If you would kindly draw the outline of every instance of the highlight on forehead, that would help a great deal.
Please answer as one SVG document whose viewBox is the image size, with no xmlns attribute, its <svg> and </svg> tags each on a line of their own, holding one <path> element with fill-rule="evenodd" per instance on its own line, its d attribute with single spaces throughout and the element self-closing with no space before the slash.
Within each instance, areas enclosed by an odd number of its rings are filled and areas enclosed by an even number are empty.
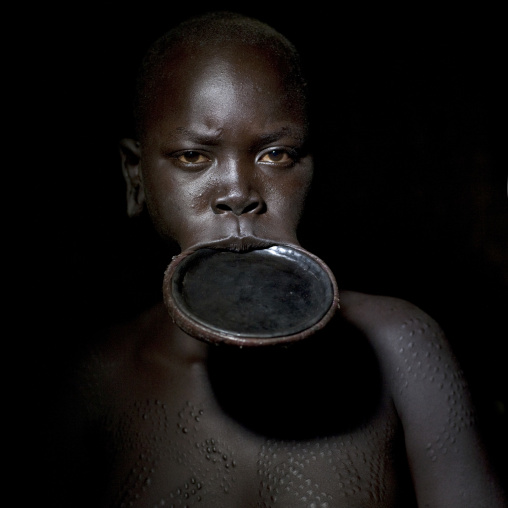
<svg viewBox="0 0 508 508">
<path fill-rule="evenodd" d="M 219 47 L 225 44 L 237 44 L 258 48 L 269 53 L 280 62 L 278 69 L 284 78 L 286 93 L 305 109 L 307 100 L 306 85 L 301 66 L 299 54 L 291 42 L 270 26 L 258 20 L 240 14 L 228 12 L 212 12 L 184 21 L 159 38 L 151 47 L 143 59 L 137 78 L 134 105 L 134 117 L 138 138 L 142 135 L 145 120 L 150 107 L 157 98 L 157 88 L 168 69 L 172 57 L 184 51 L 188 53 L 204 48 Z"/>
</svg>

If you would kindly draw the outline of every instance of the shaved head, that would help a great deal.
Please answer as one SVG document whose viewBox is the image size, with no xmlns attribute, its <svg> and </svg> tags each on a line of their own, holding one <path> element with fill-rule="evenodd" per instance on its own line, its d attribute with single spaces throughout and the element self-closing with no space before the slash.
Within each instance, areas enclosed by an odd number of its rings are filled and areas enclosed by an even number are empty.
<svg viewBox="0 0 508 508">
<path fill-rule="evenodd" d="M 306 109 L 307 103 L 306 83 L 304 79 L 298 52 L 291 42 L 270 26 L 258 20 L 240 14 L 228 12 L 212 12 L 186 20 L 160 37 L 149 49 L 142 62 L 137 79 L 134 106 L 134 116 L 137 139 L 142 138 L 146 128 L 146 121 L 159 102 L 164 85 L 177 70 L 180 62 L 186 59 L 193 59 L 196 55 L 205 51 L 212 56 L 226 50 L 234 51 L 241 59 L 243 50 L 258 48 L 261 58 L 268 56 L 283 78 L 284 90 L 287 99 L 299 107 Z"/>
</svg>

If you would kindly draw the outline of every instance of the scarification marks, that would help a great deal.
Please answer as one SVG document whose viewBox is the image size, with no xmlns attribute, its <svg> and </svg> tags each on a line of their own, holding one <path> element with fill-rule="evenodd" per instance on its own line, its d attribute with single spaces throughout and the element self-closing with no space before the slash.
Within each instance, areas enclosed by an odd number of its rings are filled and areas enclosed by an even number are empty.
<svg viewBox="0 0 508 508">
<path fill-rule="evenodd" d="M 188 507 L 194 506 L 203 500 L 202 493 L 203 486 L 201 482 L 197 481 L 195 477 L 191 476 L 188 481 L 184 482 L 182 486 L 177 488 L 166 496 L 161 498 L 152 508 L 158 508 L 163 507 L 167 508 Z"/>
<path fill-rule="evenodd" d="M 209 505 L 217 494 L 226 495 L 230 492 L 234 481 L 236 462 L 234 454 L 227 444 L 217 438 L 209 437 L 203 438 L 202 420 L 206 417 L 205 411 L 187 401 L 185 405 L 179 412 L 175 427 L 178 437 L 172 447 L 172 452 L 178 464 L 192 472 L 192 476 L 178 487 L 170 492 L 160 501 L 158 506 L 181 507 L 185 506 L 190 507 L 204 503 Z"/>
<path fill-rule="evenodd" d="M 362 430 L 362 438 L 358 440 L 353 436 L 341 438 L 335 437 L 303 442 L 297 441 L 283 443 L 270 439 L 261 447 L 257 464 L 257 473 L 260 480 L 259 492 L 260 498 L 259 508 L 271 508 L 281 497 L 285 500 L 291 499 L 291 506 L 311 508 L 331 508 L 337 504 L 350 500 L 381 503 L 385 498 L 386 470 L 386 462 L 391 456 L 391 442 L 393 431 L 390 426 L 376 430 L 372 428 Z M 373 440 L 379 447 L 372 445 Z"/>
<path fill-rule="evenodd" d="M 134 410 L 126 410 L 113 426 L 116 430 L 117 447 L 123 447 L 123 455 L 133 465 L 120 482 L 123 486 L 113 506 L 124 508 L 173 508 L 229 505 L 238 492 L 237 477 L 239 450 L 233 450 L 226 437 L 213 437 L 206 410 L 187 401 L 178 411 L 169 411 L 165 404 L 155 400 L 148 400 L 134 404 Z M 390 494 L 386 493 L 387 465 L 392 463 L 393 440 L 396 430 L 392 422 L 386 421 L 384 428 L 378 421 L 347 436 L 323 437 L 315 440 L 293 441 L 266 440 L 260 443 L 257 459 L 258 499 L 252 499 L 253 507 L 270 508 L 280 505 L 302 508 L 331 508 L 344 505 L 365 505 L 388 506 Z M 254 455 L 251 466 L 257 463 Z"/>
<path fill-rule="evenodd" d="M 305 444 L 295 443 L 282 449 L 277 442 L 268 441 L 260 450 L 258 464 L 258 474 L 261 478 L 259 491 L 260 497 L 259 507 L 269 508 L 283 495 L 285 499 L 289 495 L 300 505 L 318 508 L 330 508 L 332 500 L 332 496 L 321 489 L 318 483 L 307 476 L 307 467 L 309 463 L 317 460 L 315 453 L 309 452 Z M 306 444 L 311 446 L 311 442 Z"/>
<path fill-rule="evenodd" d="M 142 450 L 136 457 L 133 466 L 123 482 L 123 487 L 114 506 L 123 508 L 140 506 L 145 507 L 149 489 L 154 482 L 154 474 L 159 473 L 157 491 L 163 492 L 165 480 L 161 483 L 159 469 L 164 468 L 164 475 L 167 475 L 167 484 L 175 484 L 175 478 L 183 478 L 176 487 L 162 495 L 152 507 L 188 507 L 213 504 L 217 495 L 227 495 L 233 486 L 236 463 L 235 456 L 229 446 L 217 438 L 203 436 L 202 421 L 206 416 L 205 411 L 188 402 L 177 413 L 175 418 L 169 419 L 166 405 L 158 401 L 148 400 L 144 402 L 135 402 L 133 411 L 127 411 L 116 421 L 116 425 L 111 423 L 118 449 L 123 450 L 125 456 L 133 456 L 130 452 Z"/>
<path fill-rule="evenodd" d="M 123 412 L 116 422 L 112 420 L 109 423 L 113 436 L 116 449 L 123 455 L 128 457 L 135 456 L 135 462 L 124 480 L 115 505 L 122 508 L 135 506 L 146 494 L 152 484 L 154 474 L 159 464 L 161 450 L 164 446 L 164 437 L 169 429 L 169 425 L 165 405 L 158 400 L 149 400 L 143 401 L 135 401 L 132 410 Z"/>
<path fill-rule="evenodd" d="M 442 332 L 421 318 L 412 318 L 401 324 L 401 333 L 398 339 L 398 351 L 402 358 L 403 364 L 397 368 L 400 384 L 400 395 L 408 388 L 409 384 L 422 383 L 433 385 L 432 390 L 436 389 L 444 396 L 439 398 L 447 402 L 446 416 L 434 440 L 427 444 L 427 454 L 434 462 L 437 458 L 437 454 L 444 454 L 455 447 L 458 434 L 464 429 L 474 425 L 474 413 L 464 399 L 466 392 L 466 383 L 462 372 L 453 367 L 444 359 L 445 338 Z M 430 339 L 421 340 L 420 335 L 427 335 Z"/>
</svg>

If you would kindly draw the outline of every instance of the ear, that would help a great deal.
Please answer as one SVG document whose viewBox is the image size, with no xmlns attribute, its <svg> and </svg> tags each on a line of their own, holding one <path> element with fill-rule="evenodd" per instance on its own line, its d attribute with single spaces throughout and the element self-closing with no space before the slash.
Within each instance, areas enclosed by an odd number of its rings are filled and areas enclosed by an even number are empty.
<svg viewBox="0 0 508 508">
<path fill-rule="evenodd" d="M 125 138 L 120 141 L 120 152 L 122 164 L 122 172 L 126 182 L 127 200 L 127 212 L 129 217 L 134 217 L 138 215 L 143 211 L 145 200 L 140 168 L 141 151 L 139 142 L 129 138 Z"/>
</svg>

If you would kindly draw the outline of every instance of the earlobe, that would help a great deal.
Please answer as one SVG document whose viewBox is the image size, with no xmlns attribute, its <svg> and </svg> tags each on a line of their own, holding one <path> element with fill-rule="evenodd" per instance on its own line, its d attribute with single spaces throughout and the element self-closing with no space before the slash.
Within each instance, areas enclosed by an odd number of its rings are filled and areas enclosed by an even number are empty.
<svg viewBox="0 0 508 508">
<path fill-rule="evenodd" d="M 127 200 L 127 212 L 129 217 L 134 217 L 140 214 L 143 210 L 145 200 L 140 168 L 141 151 L 139 142 L 133 139 L 125 138 L 120 141 L 120 152 L 122 164 L 122 172 L 126 182 Z"/>
</svg>

